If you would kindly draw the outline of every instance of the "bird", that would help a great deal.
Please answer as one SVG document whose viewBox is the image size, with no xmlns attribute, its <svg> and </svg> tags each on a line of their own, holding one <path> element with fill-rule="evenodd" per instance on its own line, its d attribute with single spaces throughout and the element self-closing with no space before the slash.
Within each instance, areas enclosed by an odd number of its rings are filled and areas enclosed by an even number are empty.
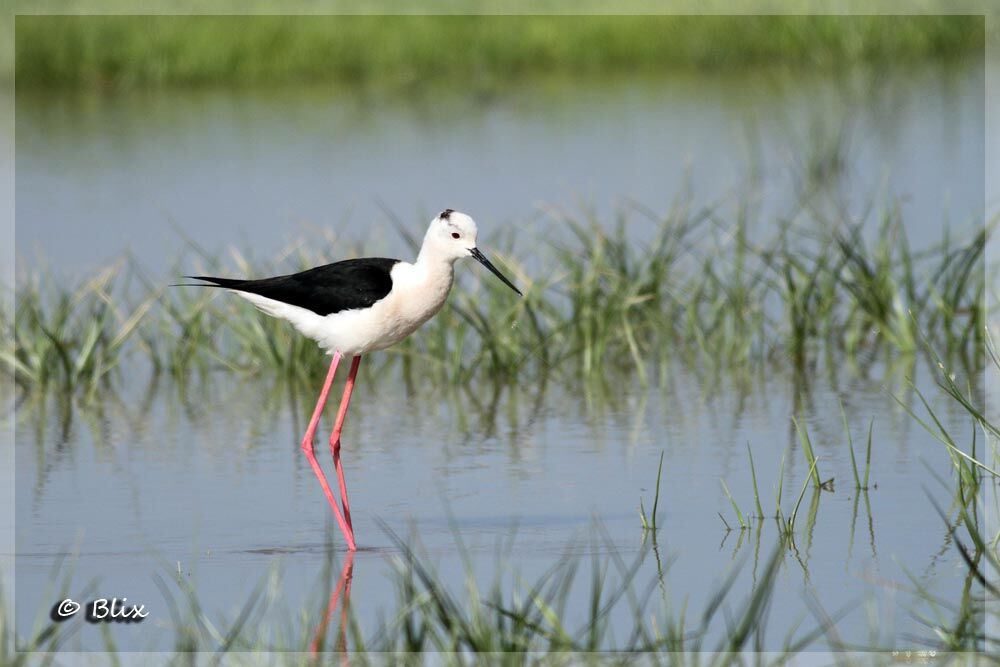
<svg viewBox="0 0 1000 667">
<path fill-rule="evenodd" d="M 416 260 L 412 263 L 383 257 L 347 259 L 287 275 L 258 279 L 241 279 L 206 276 L 184 276 L 201 282 L 184 284 L 190 286 L 224 288 L 244 298 L 265 314 L 288 321 L 301 334 L 313 340 L 332 357 L 325 380 L 301 443 L 301 447 L 324 493 L 351 553 L 357 549 L 340 452 L 342 431 L 363 355 L 390 347 L 406 338 L 441 310 L 453 285 L 455 261 L 473 257 L 521 297 L 522 292 L 490 262 L 477 245 L 477 224 L 469 215 L 448 208 L 436 216 L 429 224 Z M 340 493 L 340 506 L 335 500 L 329 484 L 315 456 L 314 438 L 338 365 L 346 358 L 351 358 L 351 365 L 329 442 Z"/>
</svg>

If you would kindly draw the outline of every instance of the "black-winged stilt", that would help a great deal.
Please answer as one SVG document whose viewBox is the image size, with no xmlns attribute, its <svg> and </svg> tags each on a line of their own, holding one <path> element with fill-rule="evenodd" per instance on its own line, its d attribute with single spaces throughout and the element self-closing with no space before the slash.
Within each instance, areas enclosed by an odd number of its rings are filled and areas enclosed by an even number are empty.
<svg viewBox="0 0 1000 667">
<path fill-rule="evenodd" d="M 476 247 L 477 225 L 470 216 L 447 208 L 431 222 L 416 261 L 411 263 L 385 258 L 364 258 L 345 260 L 289 275 L 260 279 L 236 279 L 201 276 L 187 276 L 208 283 L 202 286 L 226 288 L 246 299 L 268 315 L 287 320 L 304 335 L 316 341 L 332 358 L 327 375 L 301 445 L 330 505 L 351 552 L 356 548 L 344 475 L 340 460 L 341 434 L 362 354 L 384 349 L 404 339 L 437 313 L 444 304 L 453 282 L 453 264 L 457 260 L 471 255 L 520 296 L 520 292 Z M 338 505 L 314 454 L 313 438 L 339 362 L 348 355 L 353 359 L 330 440 L 331 451 L 340 489 L 342 508 Z"/>
</svg>

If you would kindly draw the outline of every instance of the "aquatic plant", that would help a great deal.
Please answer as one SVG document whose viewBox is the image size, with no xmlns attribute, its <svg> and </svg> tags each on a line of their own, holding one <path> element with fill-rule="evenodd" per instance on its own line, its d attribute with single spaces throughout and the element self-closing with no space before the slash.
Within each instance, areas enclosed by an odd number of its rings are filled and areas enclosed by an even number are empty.
<svg viewBox="0 0 1000 667">
<path fill-rule="evenodd" d="M 649 541 L 628 561 L 596 526 L 592 545 L 569 544 L 546 572 L 532 582 L 503 574 L 516 564 L 506 554 L 488 589 L 482 589 L 459 533 L 454 535 L 466 569 L 464 591 L 452 590 L 416 541 L 404 539 L 382 526 L 393 543 L 390 572 L 397 598 L 381 615 L 383 622 L 366 632 L 360 628 L 350 601 L 354 553 L 338 564 L 332 544 L 314 589 L 326 592 L 277 623 L 262 624 L 265 612 L 282 599 L 279 567 L 271 565 L 233 615 L 207 609 L 193 581 L 178 570 L 155 573 L 154 578 L 168 609 L 174 651 L 179 657 L 202 651 L 237 659 L 242 652 L 297 652 L 319 661 L 328 650 L 361 659 L 370 654 L 401 655 L 432 652 L 448 663 L 465 664 L 473 656 L 534 654 L 536 658 L 573 652 L 622 651 L 647 653 L 687 664 L 684 652 L 711 654 L 710 664 L 728 664 L 738 652 L 763 649 L 772 594 L 787 553 L 779 541 L 746 592 L 738 593 L 738 563 L 705 598 L 701 615 L 686 616 L 687 603 L 651 595 L 664 572 L 658 567 L 653 582 L 639 581 L 643 564 L 654 554 L 655 542 Z M 24 664 L 33 653 L 56 657 L 82 621 L 79 617 L 58 623 L 41 616 L 27 637 L 18 637 L 0 614 L 0 638 L 20 653 L 0 655 L 5 664 Z M 822 622 L 812 629 L 790 628 L 783 637 L 782 654 L 786 659 L 821 640 L 829 628 Z M 52 581 L 62 581 L 60 596 L 86 600 L 88 591 L 70 591 L 72 561 L 59 559 Z M 113 657 L 120 653 L 111 633 L 104 633 L 104 651 Z M 613 633 L 613 620 L 632 624 L 626 633 Z M 589 573 L 581 565 L 580 550 L 591 553 Z M 584 605 L 583 616 L 572 612 Z"/>
<path fill-rule="evenodd" d="M 592 554 L 589 571 L 581 564 L 579 545 L 570 545 L 545 574 L 530 582 L 510 575 L 510 558 L 500 560 L 492 587 L 480 588 L 469 558 L 464 559 L 468 571 L 462 591 L 447 583 L 418 544 L 387 531 L 391 541 L 392 577 L 397 597 L 378 628 L 362 630 L 348 602 L 350 588 L 338 583 L 335 572 L 341 567 L 340 581 L 350 581 L 350 562 L 336 563 L 332 547 L 320 580 L 321 599 L 288 616 L 287 625 L 261 629 L 257 622 L 267 606 L 282 598 L 275 568 L 267 572 L 234 614 L 218 616 L 206 609 L 194 583 L 184 577 L 161 572 L 157 579 L 170 607 L 175 652 L 185 655 L 198 650 L 235 658 L 243 651 L 347 651 L 360 657 L 365 653 L 435 651 L 442 661 L 465 664 L 474 656 L 533 653 L 536 657 L 600 650 L 649 652 L 655 659 L 685 665 L 699 652 L 696 664 L 732 664 L 742 652 L 772 650 L 771 658 L 782 664 L 801 650 L 828 647 L 833 650 L 887 647 L 846 645 L 836 636 L 838 613 L 827 614 L 817 599 L 809 602 L 815 623 L 808 629 L 792 629 L 779 648 L 767 641 L 770 602 L 783 567 L 796 556 L 795 537 L 809 534 L 796 526 L 816 463 L 813 459 L 786 520 L 780 507 L 784 460 L 779 470 L 777 515 L 779 526 L 772 551 L 740 600 L 738 567 L 721 575 L 719 588 L 700 602 L 701 614 L 688 614 L 686 602 L 670 599 L 660 581 L 669 567 L 661 567 L 655 531 L 632 556 L 624 557 L 597 527 L 594 542 L 581 551 Z M 912 417 L 940 441 L 950 479 L 939 478 L 952 493 L 951 505 L 937 507 L 952 543 L 966 567 L 957 604 L 932 593 L 918 575 L 911 575 L 910 585 L 923 606 L 914 613 L 927 632 L 905 639 L 934 651 L 996 651 L 1000 638 L 989 634 L 990 597 L 1000 593 L 993 582 L 1000 569 L 995 549 L 1000 536 L 986 534 L 982 502 L 997 502 L 985 493 L 1000 476 L 990 461 L 996 459 L 997 425 L 985 412 L 983 397 L 958 386 L 948 365 L 940 361 L 938 380 L 942 391 L 968 412 L 969 422 L 985 435 L 989 448 L 981 451 L 976 429 L 969 445 L 961 446 L 957 433 L 947 430 L 927 399 L 908 409 Z M 25 653 L 0 654 L 2 664 L 27 664 L 32 652 L 54 657 L 67 646 L 71 625 L 50 623 L 44 616 L 17 638 L 9 621 L 0 615 L 0 641 Z M 50 578 L 54 588 L 43 597 L 88 597 L 69 590 L 72 563 L 59 559 Z M 640 581 L 641 565 L 652 557 L 657 560 L 653 581 Z M 625 609 L 626 632 L 612 632 L 612 611 Z M 990 338 L 985 339 L 992 371 L 1000 371 L 1000 359 Z M 756 511 L 760 514 L 755 465 L 751 463 Z M 119 651 L 108 633 L 104 648 L 113 655 Z M 460 554 L 464 552 L 461 535 L 454 534 Z M 585 607 L 583 618 L 571 611 Z"/>
<path fill-rule="evenodd" d="M 664 452 L 661 452 L 658 465 L 658 470 L 652 507 L 652 512 L 651 517 L 647 518 L 644 505 L 640 497 L 640 517 L 641 523 L 644 533 L 649 532 L 656 533 L 657 527 L 657 519 L 660 494 L 660 490 Z"/>
<path fill-rule="evenodd" d="M 806 217 L 793 228 L 784 224 L 769 242 L 750 240 L 739 222 L 727 245 L 715 244 L 711 232 L 723 219 L 714 209 L 692 212 L 680 204 L 661 217 L 645 211 L 635 212 L 656 226 L 652 240 L 640 244 L 629 240 L 627 213 L 620 213 L 613 234 L 595 220 L 557 217 L 551 243 L 526 254 L 542 271 L 514 261 L 520 250 L 508 240 L 496 259 L 524 288 L 525 298 L 515 298 L 501 285 L 477 283 L 455 293 L 439 316 L 364 372 L 399 372 L 406 381 L 418 364 L 423 379 L 444 386 L 505 384 L 546 377 L 603 391 L 612 378 L 634 378 L 639 384 L 662 383 L 672 363 L 717 370 L 782 365 L 801 368 L 823 356 L 867 363 L 919 355 L 921 337 L 941 352 L 942 358 L 972 373 L 984 363 L 985 283 L 997 268 L 984 266 L 985 229 L 959 245 L 946 236 L 942 243 L 914 255 L 907 250 L 905 229 L 896 216 L 885 216 L 874 230 L 875 244 L 865 242 L 861 222 L 843 222 L 830 230 L 824 217 Z M 84 397 L 114 383 L 126 356 L 182 381 L 218 367 L 250 373 L 263 371 L 312 380 L 321 364 L 321 352 L 282 322 L 268 320 L 242 302 L 202 291 L 153 284 L 134 267 L 121 262 L 72 287 L 57 284 L 50 274 L 34 274 L 17 286 L 13 349 L 2 350 L 0 370 L 12 376 L 22 391 L 44 391 L 53 386 Z M 300 244 L 291 269 L 331 261 L 320 245 Z M 226 268 L 220 258 L 201 258 L 215 270 L 236 275 L 250 273 L 248 261 L 236 252 Z M 288 258 L 257 271 L 287 272 Z"/>
</svg>

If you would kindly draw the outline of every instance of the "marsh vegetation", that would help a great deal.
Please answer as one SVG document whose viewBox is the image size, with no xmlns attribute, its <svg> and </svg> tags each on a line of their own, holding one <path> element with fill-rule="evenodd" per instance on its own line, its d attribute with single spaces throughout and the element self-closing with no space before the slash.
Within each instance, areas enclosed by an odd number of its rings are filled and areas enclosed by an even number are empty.
<svg viewBox="0 0 1000 667">
<path fill-rule="evenodd" d="M 163 651 L 185 663 L 199 650 L 231 663 L 264 649 L 290 664 L 330 662 L 338 651 L 365 662 L 420 662 L 410 651 L 435 651 L 442 663 L 560 661 L 567 651 L 644 651 L 656 662 L 728 665 L 746 658 L 783 664 L 805 650 L 911 652 L 995 651 L 997 440 L 984 374 L 1000 372 L 989 308 L 998 270 L 986 253 L 997 223 L 982 207 L 982 19 L 974 17 L 19 17 L 17 21 L 18 265 L 3 313 L 0 372 L 15 412 L 17 594 L 13 618 L 0 618 L 0 638 L 49 661 L 68 651 Z M 404 344 L 365 359 L 343 444 L 361 551 L 344 554 L 297 445 L 325 362 L 316 346 L 225 293 L 170 285 L 186 274 L 266 276 L 362 254 L 408 257 L 434 210 L 466 207 L 481 223 L 483 249 L 526 292 L 523 300 L 463 265 L 446 309 Z M 153 617 L 141 624 L 52 623 L 54 601 L 116 594 L 147 605 Z M 33 659 L 6 653 L 3 664 Z"/>
<path fill-rule="evenodd" d="M 589 76 L 685 69 L 715 70 L 778 64 L 835 70 L 856 65 L 951 60 L 974 57 L 985 45 L 985 21 L 977 16 L 357 16 L 20 16 L 16 20 L 16 81 L 19 88 L 125 88 L 170 85 L 258 85 L 300 83 L 327 83 L 339 86 L 371 85 L 410 88 L 461 81 L 484 92 L 540 73 Z"/>
<path fill-rule="evenodd" d="M 982 370 L 985 328 L 985 287 L 993 275 L 984 265 L 985 229 L 968 239 L 950 239 L 916 254 L 910 249 L 905 226 L 888 204 L 879 220 L 867 223 L 804 218 L 786 223 L 776 237 L 761 245 L 748 240 L 744 220 L 728 220 L 709 210 L 693 211 L 682 205 L 655 220 L 659 230 L 649 244 L 632 243 L 625 229 L 629 215 L 653 215 L 644 211 L 622 214 L 612 234 L 593 221 L 561 220 L 573 239 L 531 253 L 548 270 L 534 275 L 515 260 L 524 250 L 509 242 L 499 260 L 524 288 L 524 299 L 515 299 L 487 281 L 456 292 L 448 307 L 417 336 L 387 353 L 387 361 L 411 384 L 414 364 L 420 366 L 421 381 L 446 384 L 539 382 L 550 373 L 561 382 L 607 382 L 612 367 L 643 385 L 662 381 L 672 364 L 688 364 L 717 371 L 782 363 L 805 368 L 821 358 L 838 358 L 860 365 L 920 355 L 929 346 L 970 373 Z M 150 283 L 131 263 L 122 262 L 71 288 L 42 275 L 33 276 L 18 288 L 16 321 L 3 323 L 10 335 L 3 366 L 25 392 L 54 391 L 89 396 L 120 378 L 123 355 L 134 355 L 180 381 L 221 367 L 233 372 L 312 377 L 322 368 L 321 351 L 287 327 L 215 291 Z M 281 273 L 332 261 L 332 252 L 313 242 L 300 242 L 294 256 L 275 264 L 250 266 L 237 252 L 228 268 L 219 257 L 197 257 L 206 270 L 235 275 Z"/>
</svg>

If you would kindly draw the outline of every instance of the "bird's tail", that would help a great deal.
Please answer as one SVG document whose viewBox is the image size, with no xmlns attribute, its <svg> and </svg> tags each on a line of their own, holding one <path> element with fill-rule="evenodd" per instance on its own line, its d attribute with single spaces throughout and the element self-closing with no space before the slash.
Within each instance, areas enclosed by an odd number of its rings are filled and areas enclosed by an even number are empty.
<svg viewBox="0 0 1000 667">
<path fill-rule="evenodd" d="M 188 279 L 205 281 L 201 283 L 185 283 L 174 286 L 191 286 L 221 288 L 233 290 L 236 294 L 249 301 L 259 310 L 270 316 L 289 320 L 295 323 L 294 318 L 290 317 L 288 313 L 289 306 L 280 302 L 255 293 L 253 285 L 256 281 L 252 280 L 237 279 L 203 276 L 183 276 Z"/>
<path fill-rule="evenodd" d="M 173 284 L 169 286 L 187 286 L 210 287 L 218 287 L 232 289 L 239 289 L 239 287 L 247 282 L 247 280 L 205 276 L 183 276 L 184 278 L 193 280 L 204 281 L 200 283 L 185 283 Z"/>
</svg>

